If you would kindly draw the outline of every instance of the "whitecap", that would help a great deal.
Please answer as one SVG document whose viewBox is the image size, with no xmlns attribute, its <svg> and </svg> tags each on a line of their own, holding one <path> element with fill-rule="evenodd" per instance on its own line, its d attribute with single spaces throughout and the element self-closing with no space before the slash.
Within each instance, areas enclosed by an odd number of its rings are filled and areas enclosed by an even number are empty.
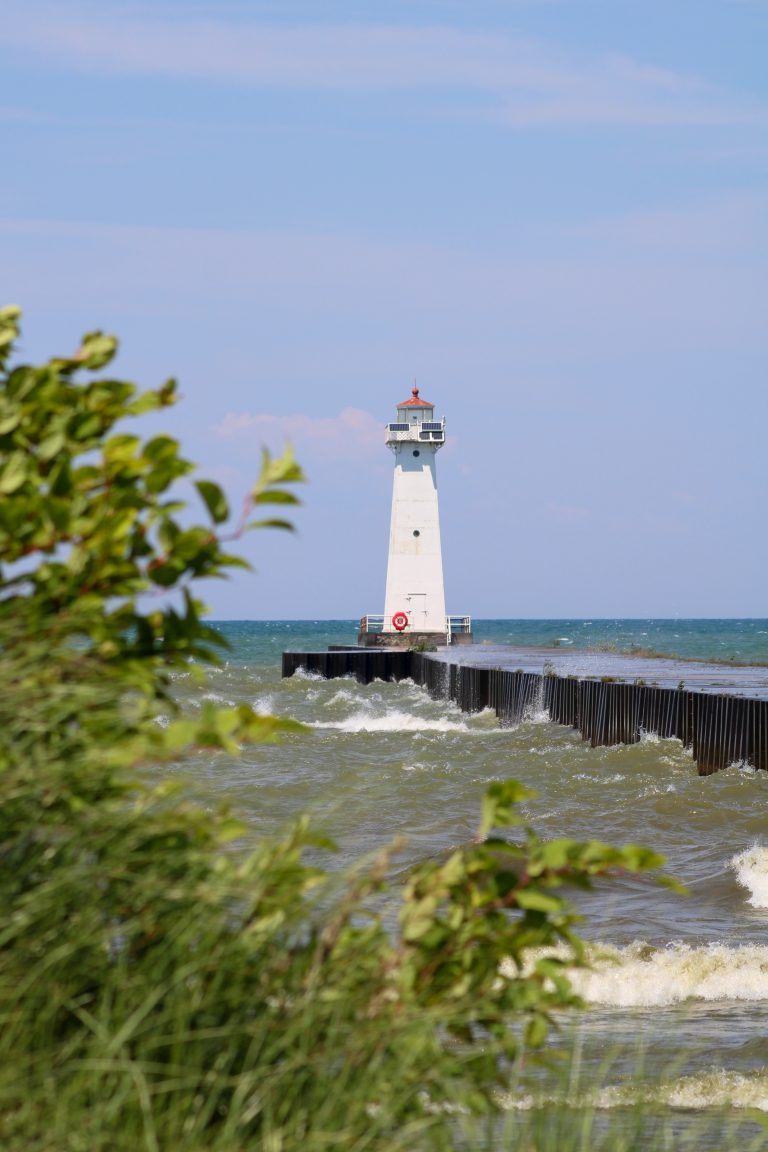
<svg viewBox="0 0 768 1152">
<path fill-rule="evenodd" d="M 210 701 L 211 702 L 228 706 L 234 706 L 234 701 L 228 699 L 222 695 L 212 691 L 208 691 L 202 694 L 202 700 Z"/>
<path fill-rule="evenodd" d="M 663 1007 L 686 1001 L 768 1001 L 768 946 L 751 944 L 733 946 L 716 943 L 697 945 L 675 942 L 657 949 L 642 940 L 621 948 L 604 945 L 590 945 L 587 955 L 590 967 L 569 969 L 568 975 L 575 992 L 590 1004 L 614 1007 Z M 528 970 L 543 955 L 553 953 L 535 952 L 527 958 Z M 504 975 L 514 976 L 514 967 L 509 963 L 501 967 Z M 567 958 L 566 951 L 557 951 L 557 955 Z"/>
<path fill-rule="evenodd" d="M 639 1104 L 664 1105 L 670 1108 L 698 1111 L 710 1108 L 746 1108 L 768 1111 L 768 1073 L 762 1068 L 745 1074 L 721 1068 L 711 1068 L 673 1081 L 650 1085 L 634 1083 L 610 1085 L 581 1093 L 577 1090 L 561 1102 L 551 1095 L 536 1097 L 529 1093 L 521 1094 L 510 1093 L 502 1095 L 499 1102 L 507 1111 L 527 1111 L 559 1102 L 571 1107 L 589 1107 L 601 1110 L 628 1107 Z"/>
<path fill-rule="evenodd" d="M 701 946 L 673 943 L 662 949 L 651 949 L 640 941 L 622 949 L 611 950 L 605 960 L 597 961 L 593 971 L 576 971 L 572 981 L 577 991 L 590 1003 L 622 1007 L 643 1007 L 664 1006 L 688 1000 L 711 1002 L 728 1000 L 747 1001 L 768 1001 L 768 947 L 759 945 L 731 946 L 713 943 Z"/>
<path fill-rule="evenodd" d="M 273 714 L 274 708 L 274 701 L 272 695 L 266 695 L 254 699 L 252 706 L 255 713 L 261 716 L 268 716 Z"/>
<path fill-rule="evenodd" d="M 440 733 L 459 732 L 465 733 L 471 731 L 463 721 L 454 721 L 444 717 L 436 719 L 428 719 L 399 711 L 394 711 L 381 716 L 373 716 L 365 712 L 356 712 L 345 719 L 323 722 L 314 722 L 309 726 L 320 729 L 334 729 L 348 733 L 371 732 L 409 732 L 417 734 L 428 732 Z"/>
<path fill-rule="evenodd" d="M 341 689 L 334 694 L 325 704 L 326 707 L 341 703 L 348 703 L 354 701 L 356 698 L 356 694 L 347 689 Z M 363 700 L 363 704 L 367 703 L 367 701 Z"/>
<path fill-rule="evenodd" d="M 701 1109 L 711 1107 L 753 1108 L 768 1112 L 768 1077 L 763 1069 L 747 1074 L 718 1069 L 680 1079 L 677 1084 L 668 1087 L 663 1095 L 670 1107 L 689 1109 Z"/>
<path fill-rule="evenodd" d="M 756 845 L 732 857 L 729 866 L 735 871 L 737 882 L 751 893 L 746 902 L 756 908 L 768 908 L 768 848 Z"/>
</svg>

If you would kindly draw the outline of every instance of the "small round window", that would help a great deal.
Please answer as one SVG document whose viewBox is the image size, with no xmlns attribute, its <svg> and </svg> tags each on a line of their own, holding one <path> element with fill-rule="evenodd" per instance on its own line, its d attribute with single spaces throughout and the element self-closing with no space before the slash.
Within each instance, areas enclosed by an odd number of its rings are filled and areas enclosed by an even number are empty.
<svg viewBox="0 0 768 1152">
<path fill-rule="evenodd" d="M 414 457 L 418 457 L 420 456 L 420 452 L 418 449 L 413 451 L 413 455 Z"/>
<path fill-rule="evenodd" d="M 413 532 L 413 536 L 415 537 L 419 537 L 420 535 L 420 531 L 418 530 L 414 530 Z"/>
</svg>

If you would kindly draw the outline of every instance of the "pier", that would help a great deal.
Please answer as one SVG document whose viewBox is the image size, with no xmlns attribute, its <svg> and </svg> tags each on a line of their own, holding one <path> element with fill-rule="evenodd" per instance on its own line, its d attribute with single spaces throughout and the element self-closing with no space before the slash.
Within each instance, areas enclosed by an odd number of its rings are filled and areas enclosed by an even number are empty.
<svg viewBox="0 0 768 1152">
<path fill-rule="evenodd" d="M 700 775 L 708 775 L 737 762 L 768 770 L 768 668 L 642 657 L 577 649 L 568 650 L 475 645 L 454 651 L 420 652 L 404 649 L 333 648 L 323 652 L 283 652 L 282 673 L 285 678 L 302 669 L 329 679 L 353 675 L 361 683 L 410 679 L 427 690 L 433 698 L 449 700 L 469 714 L 493 708 L 501 725 L 517 724 L 533 711 L 547 711 L 551 722 L 572 727 L 594 747 L 636 743 L 644 732 L 678 740 L 691 751 Z"/>
</svg>

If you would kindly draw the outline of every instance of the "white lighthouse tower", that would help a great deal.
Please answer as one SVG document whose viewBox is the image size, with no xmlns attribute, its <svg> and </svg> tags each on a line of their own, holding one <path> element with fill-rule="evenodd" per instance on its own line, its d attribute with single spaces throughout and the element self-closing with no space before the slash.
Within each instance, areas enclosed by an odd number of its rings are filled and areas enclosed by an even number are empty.
<svg viewBox="0 0 768 1152">
<path fill-rule="evenodd" d="M 397 420 L 385 426 L 385 441 L 395 458 L 387 575 L 383 617 L 367 616 L 362 618 L 360 642 L 369 646 L 422 643 L 442 645 L 459 640 L 471 642 L 471 622 L 469 617 L 450 617 L 446 615 L 435 460 L 437 452 L 445 443 L 445 419 L 435 420 L 434 405 L 420 397 L 418 388 L 414 386 L 411 397 L 397 405 Z"/>
</svg>

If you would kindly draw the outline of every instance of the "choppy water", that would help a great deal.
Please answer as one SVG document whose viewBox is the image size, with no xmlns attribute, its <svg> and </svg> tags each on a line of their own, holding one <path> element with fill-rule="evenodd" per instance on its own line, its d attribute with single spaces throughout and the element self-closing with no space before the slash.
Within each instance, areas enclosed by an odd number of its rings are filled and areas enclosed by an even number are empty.
<svg viewBox="0 0 768 1152">
<path fill-rule="evenodd" d="M 191 768 L 199 792 L 235 805 L 255 834 L 277 831 L 299 812 L 307 812 L 338 841 L 340 866 L 387 843 L 395 834 L 408 836 L 402 864 L 445 852 L 475 835 L 481 795 L 490 781 L 514 776 L 538 791 L 525 813 L 541 835 L 647 844 L 667 855 L 667 870 L 689 886 L 686 898 L 656 887 L 647 879 L 624 879 L 579 902 L 586 918 L 583 934 L 594 943 L 595 968 L 574 978 L 591 1008 L 579 1026 L 586 1064 L 601 1063 L 606 1086 L 599 1103 L 606 1108 L 626 1103 L 627 1076 L 636 1089 L 639 1060 L 649 1081 L 664 1079 L 663 1098 L 671 1107 L 696 1112 L 723 1106 L 768 1111 L 768 774 L 737 765 L 711 777 L 698 778 L 691 758 L 677 742 L 647 738 L 638 745 L 591 749 L 573 732 L 534 714 L 516 728 L 500 729 L 490 712 L 468 718 L 448 702 L 434 701 L 412 683 L 359 685 L 351 679 L 328 681 L 309 676 L 280 679 L 280 653 L 287 648 L 312 650 L 354 641 L 355 622 L 229 622 L 220 626 L 233 648 L 222 667 L 212 672 L 207 695 L 222 703 L 242 702 L 305 722 L 307 731 L 286 737 L 279 746 L 247 748 L 240 760 L 223 755 L 201 757 Z M 524 644 L 597 644 L 621 650 L 636 647 L 687 657 L 768 661 L 768 621 L 487 621 L 476 624 L 476 639 Z M 198 706 L 203 693 L 184 677 L 177 686 L 190 707 Z"/>
</svg>

